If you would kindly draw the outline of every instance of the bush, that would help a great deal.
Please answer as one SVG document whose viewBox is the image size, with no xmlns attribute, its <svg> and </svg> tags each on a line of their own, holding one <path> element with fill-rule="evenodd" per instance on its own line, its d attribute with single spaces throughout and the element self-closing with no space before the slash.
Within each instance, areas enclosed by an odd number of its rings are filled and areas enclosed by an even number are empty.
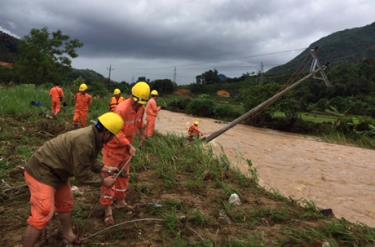
<svg viewBox="0 0 375 247">
<path fill-rule="evenodd" d="M 184 111 L 188 108 L 187 107 L 191 101 L 191 98 L 185 97 L 176 97 L 178 98 L 173 98 L 173 99 L 166 103 L 166 109 L 174 111 Z"/>
<path fill-rule="evenodd" d="M 211 117 L 209 116 L 214 116 L 215 110 L 215 104 L 213 100 L 204 97 L 200 97 L 191 101 L 187 108 L 187 112 L 193 114 L 193 115 Z"/>
<path fill-rule="evenodd" d="M 215 117 L 227 119 L 234 119 L 238 117 L 243 113 L 242 110 L 235 106 L 229 105 L 217 105 L 215 109 Z"/>
</svg>

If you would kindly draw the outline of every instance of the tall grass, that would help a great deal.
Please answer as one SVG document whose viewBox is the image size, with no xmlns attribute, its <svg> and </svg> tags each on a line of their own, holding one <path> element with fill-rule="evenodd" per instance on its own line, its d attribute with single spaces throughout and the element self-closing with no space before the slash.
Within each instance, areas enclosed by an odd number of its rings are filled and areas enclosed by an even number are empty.
<svg viewBox="0 0 375 247">
<path fill-rule="evenodd" d="M 50 99 L 48 94 L 48 90 L 39 88 L 32 84 L 25 84 L 14 87 L 0 87 L 0 114 L 3 116 L 8 116 L 18 118 L 26 118 L 35 117 L 42 113 L 51 109 Z M 41 107 L 36 107 L 31 105 L 31 101 L 37 101 L 43 104 Z"/>
</svg>

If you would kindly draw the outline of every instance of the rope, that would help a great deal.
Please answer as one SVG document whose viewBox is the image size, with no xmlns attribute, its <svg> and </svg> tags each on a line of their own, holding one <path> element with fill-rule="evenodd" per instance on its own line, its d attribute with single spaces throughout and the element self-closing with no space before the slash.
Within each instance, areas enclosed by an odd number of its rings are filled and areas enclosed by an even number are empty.
<svg viewBox="0 0 375 247">
<path fill-rule="evenodd" d="M 134 220 L 126 221 L 121 222 L 112 226 L 107 227 L 92 234 L 80 240 L 82 241 L 82 242 L 92 238 L 102 233 L 117 227 L 126 224 L 139 222 L 150 221 L 155 221 L 162 222 L 165 220 L 158 218 L 144 218 L 142 219 L 138 219 Z"/>
</svg>

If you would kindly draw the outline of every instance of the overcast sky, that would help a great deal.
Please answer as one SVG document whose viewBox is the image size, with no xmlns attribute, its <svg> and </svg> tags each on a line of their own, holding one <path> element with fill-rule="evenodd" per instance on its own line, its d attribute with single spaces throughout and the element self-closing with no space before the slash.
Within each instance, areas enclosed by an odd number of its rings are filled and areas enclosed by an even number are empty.
<svg viewBox="0 0 375 247">
<path fill-rule="evenodd" d="M 85 47 L 78 49 L 80 56 L 73 60 L 73 67 L 93 69 L 107 76 L 110 63 L 113 67 L 112 79 L 130 81 L 142 75 L 152 79 L 165 78 L 173 79 L 174 70 L 176 66 L 178 84 L 193 82 L 196 75 L 212 68 L 217 69 L 228 76 L 239 76 L 243 73 L 259 70 L 261 61 L 266 68 L 284 63 L 299 54 L 303 48 L 316 40 L 333 32 L 345 29 L 367 25 L 375 21 L 375 0 L 254 0 L 114 0 L 66 0 L 62 1 L 48 0 L 0 0 L 0 29 L 19 37 L 28 34 L 31 28 L 40 28 L 47 26 L 51 32 L 60 29 L 67 34 L 82 41 Z"/>
</svg>

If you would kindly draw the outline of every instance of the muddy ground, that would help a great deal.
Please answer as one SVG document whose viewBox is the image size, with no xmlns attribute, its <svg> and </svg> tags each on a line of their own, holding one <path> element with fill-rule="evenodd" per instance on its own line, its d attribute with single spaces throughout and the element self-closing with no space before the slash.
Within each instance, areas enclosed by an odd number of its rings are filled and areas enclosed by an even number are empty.
<svg viewBox="0 0 375 247">
<path fill-rule="evenodd" d="M 216 150 L 222 150 L 219 146 L 223 147 L 232 164 L 236 166 L 245 173 L 247 172 L 247 164 L 245 159 L 250 159 L 258 171 L 261 184 L 266 187 L 275 189 L 288 196 L 295 198 L 305 198 L 313 201 L 321 208 L 333 208 L 335 215 L 339 217 L 344 217 L 353 222 L 361 222 L 375 227 L 375 151 L 351 146 L 338 145 L 322 142 L 317 138 L 264 129 L 243 125 L 238 125 L 213 141 L 213 145 Z M 188 126 L 196 119 L 189 115 L 162 110 L 157 123 L 157 130 L 163 133 L 171 132 L 175 133 L 186 134 Z M 200 118 L 200 126 L 203 132 L 210 133 L 221 128 L 224 124 L 209 118 Z"/>
</svg>

